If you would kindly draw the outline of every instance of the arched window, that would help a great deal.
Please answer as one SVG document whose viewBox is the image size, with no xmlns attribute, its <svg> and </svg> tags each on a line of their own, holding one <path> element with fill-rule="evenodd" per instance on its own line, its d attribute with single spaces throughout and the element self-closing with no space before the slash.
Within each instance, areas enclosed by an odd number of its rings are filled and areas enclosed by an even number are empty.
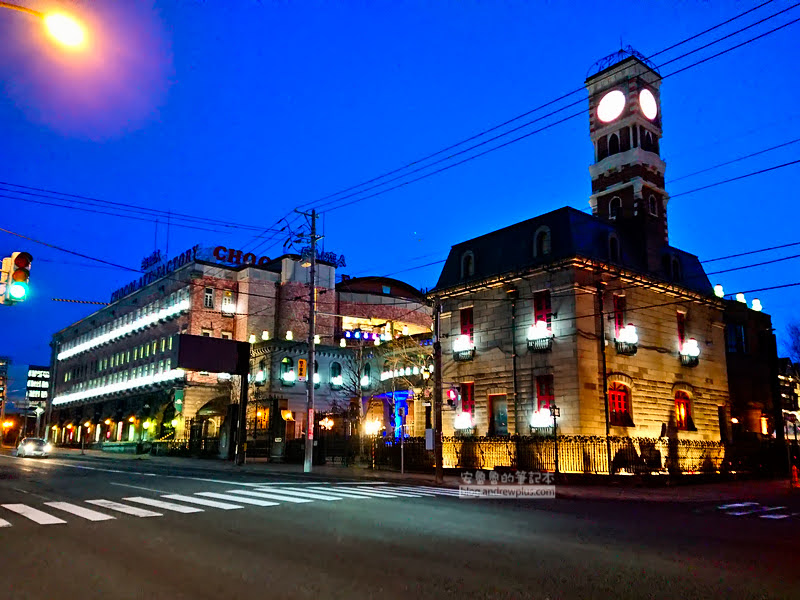
<svg viewBox="0 0 800 600">
<path fill-rule="evenodd" d="M 551 235 L 549 227 L 543 226 L 536 230 L 534 238 L 534 257 L 542 257 L 551 253 Z"/>
<path fill-rule="evenodd" d="M 619 248 L 619 241 L 616 235 L 612 234 L 609 238 L 609 260 L 612 262 L 619 262 L 619 255 L 620 257 Z"/>
<path fill-rule="evenodd" d="M 620 142 L 619 137 L 616 133 L 611 135 L 609 138 L 609 155 L 613 155 L 620 152 Z"/>
<path fill-rule="evenodd" d="M 330 384 L 333 389 L 337 389 L 341 388 L 343 384 L 342 369 L 340 362 L 332 362 L 330 366 Z"/>
<path fill-rule="evenodd" d="M 462 254 L 461 265 L 461 278 L 463 279 L 474 276 L 474 257 L 473 252 L 469 251 Z"/>
<path fill-rule="evenodd" d="M 296 375 L 294 369 L 294 361 L 289 357 L 284 357 L 281 361 L 280 369 L 281 381 L 283 385 L 294 385 L 296 380 Z"/>
<path fill-rule="evenodd" d="M 650 131 L 645 130 L 642 146 L 644 150 L 653 151 L 654 146 L 653 141 L 653 137 Z"/>
<path fill-rule="evenodd" d="M 618 197 L 613 197 L 609 203 L 609 220 L 616 220 L 620 216 L 622 207 L 622 200 Z"/>
<path fill-rule="evenodd" d="M 676 426 L 680 429 L 688 430 L 692 421 L 690 399 L 688 393 L 678 390 L 675 394 L 675 402 Z"/>
<path fill-rule="evenodd" d="M 648 201 L 650 214 L 654 216 L 658 216 L 658 209 L 656 197 L 654 195 L 650 195 Z"/>
<path fill-rule="evenodd" d="M 608 393 L 609 401 L 609 421 L 611 425 L 628 426 L 633 426 L 630 410 L 630 388 L 618 382 L 615 382 L 610 385 Z"/>
</svg>

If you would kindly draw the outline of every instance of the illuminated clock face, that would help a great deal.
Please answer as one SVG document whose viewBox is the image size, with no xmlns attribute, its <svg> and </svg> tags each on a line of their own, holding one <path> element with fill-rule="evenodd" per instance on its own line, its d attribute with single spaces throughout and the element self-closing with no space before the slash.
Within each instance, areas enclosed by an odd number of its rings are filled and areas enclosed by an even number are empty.
<svg viewBox="0 0 800 600">
<path fill-rule="evenodd" d="M 642 89 L 639 95 L 639 103 L 642 112 L 647 119 L 652 120 L 658 115 L 658 109 L 656 100 L 650 89 Z"/>
<path fill-rule="evenodd" d="M 597 113 L 598 119 L 605 123 L 610 122 L 619 117 L 625 108 L 626 100 L 624 93 L 619 90 L 613 90 L 604 95 L 598 104 Z"/>
</svg>

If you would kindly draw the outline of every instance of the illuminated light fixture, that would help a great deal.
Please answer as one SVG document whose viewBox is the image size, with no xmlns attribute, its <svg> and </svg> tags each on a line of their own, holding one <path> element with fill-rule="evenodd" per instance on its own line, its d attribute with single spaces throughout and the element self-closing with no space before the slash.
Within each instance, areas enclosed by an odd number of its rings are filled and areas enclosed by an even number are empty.
<svg viewBox="0 0 800 600">
<path fill-rule="evenodd" d="M 370 382 L 370 380 L 368 376 L 365 375 L 361 377 L 360 381 L 361 387 L 368 387 Z"/>
<path fill-rule="evenodd" d="M 376 346 L 380 346 L 381 344 L 381 340 L 379 338 L 375 338 L 374 341 L 374 345 Z"/>
<path fill-rule="evenodd" d="M 380 334 L 380 340 L 385 341 L 390 341 L 391 339 L 391 335 L 388 333 L 384 333 Z"/>
<path fill-rule="evenodd" d="M 265 330 L 263 331 L 262 332 L 261 338 L 264 342 L 265 341 L 269 340 L 269 332 Z"/>
<path fill-rule="evenodd" d="M 88 421 L 84 424 L 85 427 L 89 428 L 91 427 L 91 423 L 92 422 Z"/>
<path fill-rule="evenodd" d="M 336 375 L 338 376 L 333 376 L 330 381 L 333 386 L 341 387 L 343 384 L 343 376 L 341 375 Z"/>
<path fill-rule="evenodd" d="M 613 90 L 604 95 L 598 105 L 597 112 L 597 116 L 600 121 L 604 123 L 611 122 L 621 115 L 625 107 L 626 101 L 624 93 L 619 90 Z"/>
<path fill-rule="evenodd" d="M 173 418 L 170 423 L 173 428 L 175 428 L 179 425 L 179 421 L 177 418 Z"/>
<path fill-rule="evenodd" d="M 232 304 L 223 304 L 221 311 L 226 314 L 231 315 L 235 314 L 235 306 Z"/>
<path fill-rule="evenodd" d="M 319 335 L 315 335 L 314 338 L 314 344 L 320 344 L 321 342 L 320 337 Z"/>
<path fill-rule="evenodd" d="M 552 347 L 552 343 L 554 335 L 552 331 L 548 328 L 546 321 L 539 320 L 528 328 L 527 339 L 528 350 L 534 352 L 542 352 L 549 351 Z"/>
<path fill-rule="evenodd" d="M 420 374 L 420 370 L 418 366 L 414 366 L 412 370 L 412 374 L 414 375 L 418 375 Z"/>
<path fill-rule="evenodd" d="M 361 335 L 361 332 L 359 331 L 355 331 L 354 334 L 355 339 L 360 339 Z"/>
<path fill-rule="evenodd" d="M 454 360 L 459 361 L 471 360 L 473 358 L 475 351 L 475 347 L 469 335 L 461 334 L 453 342 L 452 348 Z"/>
<path fill-rule="evenodd" d="M 366 435 L 377 435 L 382 428 L 382 424 L 379 420 L 375 419 L 376 420 L 366 422 L 364 428 Z"/>
<path fill-rule="evenodd" d="M 112 423 L 111 419 L 107 419 L 103 422 L 107 425 L 110 425 Z"/>
<path fill-rule="evenodd" d="M 753 308 L 751 309 L 758 312 L 762 311 L 762 307 L 761 303 L 759 299 L 755 298 L 756 299 L 753 299 L 751 307 Z"/>
<path fill-rule="evenodd" d="M 295 372 L 294 369 L 292 369 L 282 375 L 282 379 L 287 382 L 295 382 L 297 377 Z"/>
<path fill-rule="evenodd" d="M 745 295 L 742 293 L 737 293 L 736 296 L 736 300 L 739 302 L 747 304 L 746 303 Z"/>
<path fill-rule="evenodd" d="M 766 416 L 762 416 L 760 420 L 761 424 L 761 431 L 762 435 L 769 435 L 769 432 L 768 419 Z"/>
<path fill-rule="evenodd" d="M 346 342 L 345 338 L 341 338 L 340 341 L 339 345 L 343 348 L 346 347 Z"/>
<path fill-rule="evenodd" d="M 699 357 L 700 353 L 699 345 L 696 339 L 690 338 L 683 343 L 681 350 L 681 354 L 686 355 L 692 357 Z"/>
<path fill-rule="evenodd" d="M 345 338 L 350 338 L 352 336 L 352 332 L 348 330 L 348 331 L 343 332 L 345 333 Z"/>
<path fill-rule="evenodd" d="M 333 420 L 326 416 L 325 418 L 320 421 L 319 422 L 320 427 L 321 427 L 326 430 L 330 430 L 332 429 L 334 425 L 334 421 Z"/>
<path fill-rule="evenodd" d="M 69 423 L 66 427 L 68 428 L 66 429 L 71 429 L 73 428 L 73 424 L 71 423 Z M 8 423 L 9 426 L 11 424 L 9 423 L 7 421 L 5 424 L 4 422 L 4 427 L 6 427 Z"/>
<path fill-rule="evenodd" d="M 146 430 L 150 429 L 151 425 L 152 425 L 150 421 L 148 420 L 143 422 L 142 427 Z"/>
<path fill-rule="evenodd" d="M 635 325 L 630 324 L 620 329 L 615 340 L 615 346 L 618 354 L 632 356 L 636 354 L 638 349 L 638 336 Z"/>
<path fill-rule="evenodd" d="M 385 381 L 387 379 L 391 378 L 393 375 L 391 371 L 382 371 L 380 377 L 381 381 Z"/>
<path fill-rule="evenodd" d="M 227 373 L 218 373 L 217 376 L 218 380 L 226 381 L 231 379 L 231 374 Z"/>
<path fill-rule="evenodd" d="M 289 329 L 286 333 L 285 338 L 288 341 L 292 341 L 293 339 L 293 332 L 290 330 Z"/>
<path fill-rule="evenodd" d="M 130 416 L 128 420 L 131 424 L 132 423 L 135 421 L 135 417 L 134 416 Z"/>
<path fill-rule="evenodd" d="M 733 417 L 732 416 L 731 421 L 733 424 L 737 424 L 739 423 L 739 419 L 735 417 Z"/>
<path fill-rule="evenodd" d="M 714 286 L 714 293 L 717 297 L 722 298 L 724 297 L 724 290 L 722 284 L 718 284 Z"/>
<path fill-rule="evenodd" d="M 294 421 L 294 418 L 291 410 L 281 410 L 281 416 L 284 421 Z"/>
<path fill-rule="evenodd" d="M 249 337 L 249 342 L 250 344 L 254 344 L 256 342 L 256 338 L 255 334 L 251 334 Z"/>
<path fill-rule="evenodd" d="M 404 325 L 402 329 L 402 335 L 406 336 L 409 335 L 409 327 L 406 325 Z"/>
<path fill-rule="evenodd" d="M 172 369 L 158 374 L 140 376 L 129 380 L 106 385 L 87 390 L 65 394 L 53 398 L 52 405 L 59 405 L 67 403 L 96 397 L 117 392 L 121 392 L 147 386 L 185 378 L 185 372 L 181 369 Z"/>
<path fill-rule="evenodd" d="M 8 295 L 12 298 L 16 300 L 20 300 L 24 298 L 27 294 L 28 288 L 26 284 L 22 282 L 14 282 L 9 285 L 8 290 Z"/>
<path fill-rule="evenodd" d="M 313 383 L 315 384 L 319 384 L 320 382 L 320 377 L 319 373 L 314 373 L 313 376 Z"/>
<path fill-rule="evenodd" d="M 454 429 L 461 430 L 470 429 L 473 427 L 473 423 L 471 414 L 467 412 L 461 412 L 455 416 L 454 423 Z"/>
<path fill-rule="evenodd" d="M 155 324 L 160 321 L 169 319 L 177 315 L 190 309 L 191 305 L 189 300 L 185 299 L 175 305 L 147 315 L 112 330 L 57 354 L 57 361 L 65 360 L 79 354 L 104 344 L 109 343 L 122 337 Z"/>
<path fill-rule="evenodd" d="M 265 373 L 263 370 L 259 370 L 256 375 L 255 380 L 256 384 L 265 382 Z"/>
<path fill-rule="evenodd" d="M 74 19 L 68 16 L 56 13 L 45 15 L 44 22 L 46 28 L 50 36 L 63 45 L 76 48 L 84 44 L 86 36 L 84 28 Z"/>
<path fill-rule="evenodd" d="M 529 421 L 532 428 L 539 428 L 552 427 L 553 420 L 548 407 L 540 410 L 538 410 L 532 413 Z"/>
</svg>

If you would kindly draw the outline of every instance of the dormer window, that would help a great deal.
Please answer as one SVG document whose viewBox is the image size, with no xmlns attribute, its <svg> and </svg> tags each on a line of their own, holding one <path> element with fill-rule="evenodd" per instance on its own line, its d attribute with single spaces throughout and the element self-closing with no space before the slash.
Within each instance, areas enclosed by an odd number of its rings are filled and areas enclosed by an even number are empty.
<svg viewBox="0 0 800 600">
<path fill-rule="evenodd" d="M 549 227 L 543 226 L 536 230 L 534 237 L 534 257 L 539 258 L 550 254 L 551 250 L 551 235 Z"/>
<path fill-rule="evenodd" d="M 621 198 L 615 196 L 610 200 L 609 205 L 609 220 L 616 220 L 621 213 L 622 207 L 622 203 Z"/>
<path fill-rule="evenodd" d="M 471 251 L 467 251 L 462 255 L 461 264 L 461 279 L 463 279 L 474 276 L 474 255 Z"/>
</svg>

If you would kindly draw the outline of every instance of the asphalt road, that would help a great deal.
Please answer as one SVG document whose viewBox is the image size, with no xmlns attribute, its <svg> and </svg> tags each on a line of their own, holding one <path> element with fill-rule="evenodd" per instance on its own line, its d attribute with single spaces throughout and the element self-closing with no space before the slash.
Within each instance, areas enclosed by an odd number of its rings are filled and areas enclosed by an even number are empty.
<svg viewBox="0 0 800 600">
<path fill-rule="evenodd" d="M 761 518 L 770 511 L 731 516 L 710 505 L 668 505 L 613 501 L 460 499 L 449 492 L 356 480 L 321 479 L 283 473 L 262 475 L 206 470 L 199 461 L 186 460 L 185 466 L 75 458 L 23 459 L 0 454 L 0 540 L 3 546 L 0 599 L 80 599 L 375 598 L 760 598 L 800 598 L 800 571 L 797 567 L 800 520 L 796 517 L 777 520 Z"/>
</svg>

